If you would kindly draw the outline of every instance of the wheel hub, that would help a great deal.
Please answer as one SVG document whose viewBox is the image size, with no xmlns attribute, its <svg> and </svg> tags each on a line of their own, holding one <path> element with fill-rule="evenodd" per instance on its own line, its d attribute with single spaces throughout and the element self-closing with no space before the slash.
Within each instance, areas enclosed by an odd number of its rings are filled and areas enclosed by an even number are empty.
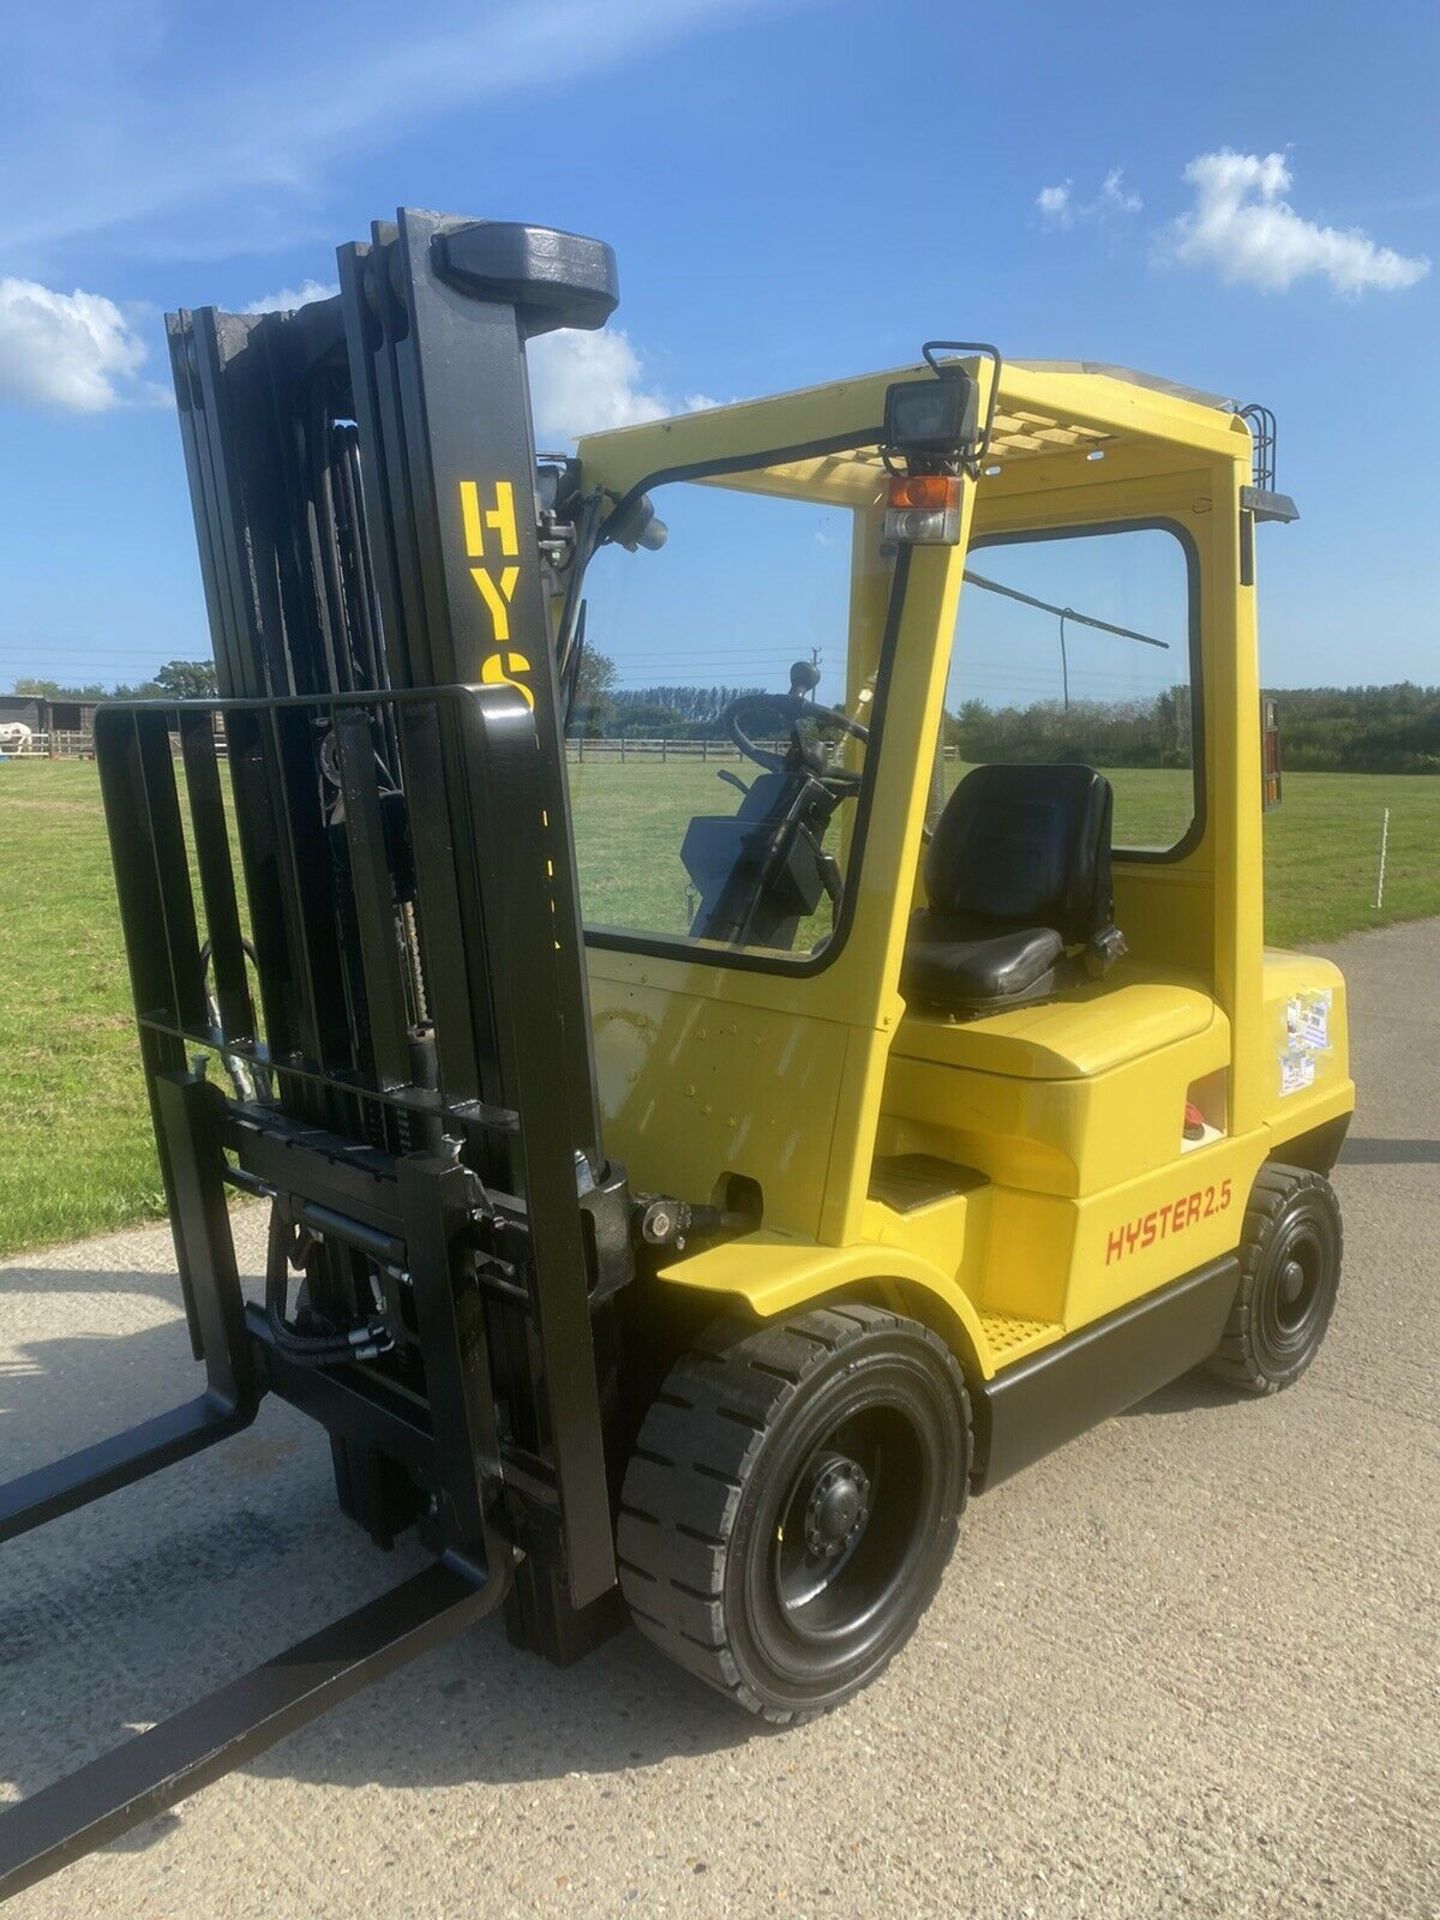
<svg viewBox="0 0 1440 1920">
<path fill-rule="evenodd" d="M 1305 1284 L 1305 1274 L 1302 1264 L 1297 1259 L 1290 1259 L 1285 1262 L 1280 1274 L 1279 1287 L 1281 1301 L 1286 1306 L 1292 1306 L 1299 1300 Z"/>
<path fill-rule="evenodd" d="M 806 1506 L 804 1526 L 807 1551 L 816 1558 L 834 1559 L 856 1543 L 869 1520 L 870 1484 L 868 1476 L 854 1460 L 839 1454 L 829 1454 L 820 1461 Z"/>
</svg>

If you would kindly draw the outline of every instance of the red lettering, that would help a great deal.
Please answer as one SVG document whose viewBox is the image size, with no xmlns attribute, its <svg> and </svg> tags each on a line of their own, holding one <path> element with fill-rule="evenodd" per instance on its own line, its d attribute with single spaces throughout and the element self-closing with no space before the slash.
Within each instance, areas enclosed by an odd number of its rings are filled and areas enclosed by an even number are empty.
<svg viewBox="0 0 1440 1920">
<path fill-rule="evenodd" d="M 1105 1256 L 1107 1265 L 1139 1250 L 1147 1250 L 1169 1233 L 1181 1232 L 1191 1225 L 1226 1209 L 1232 1198 L 1232 1182 L 1227 1177 L 1218 1188 L 1211 1186 L 1197 1190 L 1127 1222 L 1111 1231 L 1107 1239 Z"/>
</svg>

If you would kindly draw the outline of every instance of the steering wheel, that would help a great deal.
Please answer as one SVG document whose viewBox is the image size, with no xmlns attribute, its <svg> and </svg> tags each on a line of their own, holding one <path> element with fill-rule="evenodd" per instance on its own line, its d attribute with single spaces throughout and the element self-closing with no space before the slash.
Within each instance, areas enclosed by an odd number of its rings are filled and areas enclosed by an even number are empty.
<svg viewBox="0 0 1440 1920">
<path fill-rule="evenodd" d="M 783 774 L 795 771 L 797 760 L 813 773 L 842 788 L 859 789 L 863 776 L 857 771 L 823 763 L 801 739 L 799 728 L 806 719 L 836 729 L 865 745 L 869 739 L 869 728 L 839 710 L 817 705 L 804 698 L 796 689 L 813 670 L 805 663 L 792 672 L 792 691 L 786 694 L 758 693 L 742 695 L 728 705 L 723 717 L 729 735 L 741 754 L 766 771 Z M 752 736 L 750 728 L 760 729 L 762 715 L 790 729 L 792 746 L 784 753 L 758 745 Z"/>
</svg>

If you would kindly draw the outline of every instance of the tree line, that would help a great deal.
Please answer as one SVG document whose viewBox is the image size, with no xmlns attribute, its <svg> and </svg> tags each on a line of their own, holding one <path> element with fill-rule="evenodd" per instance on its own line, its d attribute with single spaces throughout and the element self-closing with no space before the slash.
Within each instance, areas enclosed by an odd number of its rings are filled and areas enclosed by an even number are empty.
<svg viewBox="0 0 1440 1920">
<path fill-rule="evenodd" d="M 966 701 L 956 713 L 945 711 L 944 740 L 964 761 L 1038 763 L 1077 761 L 1109 767 L 1185 767 L 1192 763 L 1192 726 L 1189 688 L 1181 685 L 1151 698 L 1119 701 L 1072 700 L 1067 706 L 1057 699 L 993 708 L 979 699 Z"/>
<path fill-rule="evenodd" d="M 58 701 L 97 701 L 107 699 L 130 700 L 161 698 L 175 699 L 214 698 L 217 692 L 217 677 L 214 661 L 185 661 L 175 660 L 158 669 L 153 678 L 136 684 L 91 682 L 71 684 L 50 679 L 23 676 L 14 680 L 14 696 Z"/>
<path fill-rule="evenodd" d="M 1192 758 L 1191 689 L 1182 683 L 1144 699 L 1105 701 L 1081 699 L 997 705 L 973 698 L 944 716 L 944 740 L 965 761 L 1051 762 L 1071 759 L 1109 767 L 1184 767 Z M 1440 687 L 1406 684 L 1270 690 L 1278 704 L 1284 766 L 1292 771 L 1440 774 Z M 617 687 L 615 665 L 603 655 L 589 654 L 582 669 L 570 730 L 592 737 L 715 738 L 730 700 L 757 688 L 680 686 Z"/>
<path fill-rule="evenodd" d="M 1147 700 L 1105 702 L 1075 699 L 1066 709 L 1058 700 L 994 708 L 973 700 L 945 718 L 946 739 L 966 761 L 1052 761 L 1073 759 L 1110 767 L 1169 767 L 1189 765 L 1191 754 L 1190 689 L 1180 685 Z M 1440 687 L 1400 685 L 1266 690 L 1277 703 L 1283 767 L 1291 771 L 1440 774 Z"/>
<path fill-rule="evenodd" d="M 1292 770 L 1440 774 L 1440 686 L 1404 684 L 1275 690 L 1281 732 L 1283 765 Z"/>
<path fill-rule="evenodd" d="M 962 760 L 1037 762 L 1079 759 L 1099 766 L 1174 767 L 1190 764 L 1191 747 L 1190 689 L 1182 684 L 1140 701 L 1053 700 L 995 706 L 974 698 L 944 717 L 944 738 Z M 1440 774 L 1440 687 L 1403 684 L 1272 690 L 1279 709 L 1284 767 L 1292 771 Z M 614 661 L 589 649 L 582 658 L 569 731 L 589 737 L 712 738 L 720 734 L 724 710 L 734 698 L 763 690 L 755 687 L 664 684 L 622 689 Z M 51 679 L 20 678 L 14 684 L 18 696 L 73 700 L 213 697 L 217 687 L 213 662 L 171 661 L 140 685 L 65 684 Z"/>
</svg>

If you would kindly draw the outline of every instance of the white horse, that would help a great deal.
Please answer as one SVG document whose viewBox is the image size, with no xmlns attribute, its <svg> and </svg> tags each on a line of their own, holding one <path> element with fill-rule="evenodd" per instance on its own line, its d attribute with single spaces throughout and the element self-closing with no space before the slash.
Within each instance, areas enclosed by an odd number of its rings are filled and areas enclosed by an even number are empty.
<svg viewBox="0 0 1440 1920">
<path fill-rule="evenodd" d="M 0 752 L 11 754 L 27 752 L 31 747 L 33 736 L 32 730 L 27 724 L 17 721 L 0 721 Z"/>
</svg>

